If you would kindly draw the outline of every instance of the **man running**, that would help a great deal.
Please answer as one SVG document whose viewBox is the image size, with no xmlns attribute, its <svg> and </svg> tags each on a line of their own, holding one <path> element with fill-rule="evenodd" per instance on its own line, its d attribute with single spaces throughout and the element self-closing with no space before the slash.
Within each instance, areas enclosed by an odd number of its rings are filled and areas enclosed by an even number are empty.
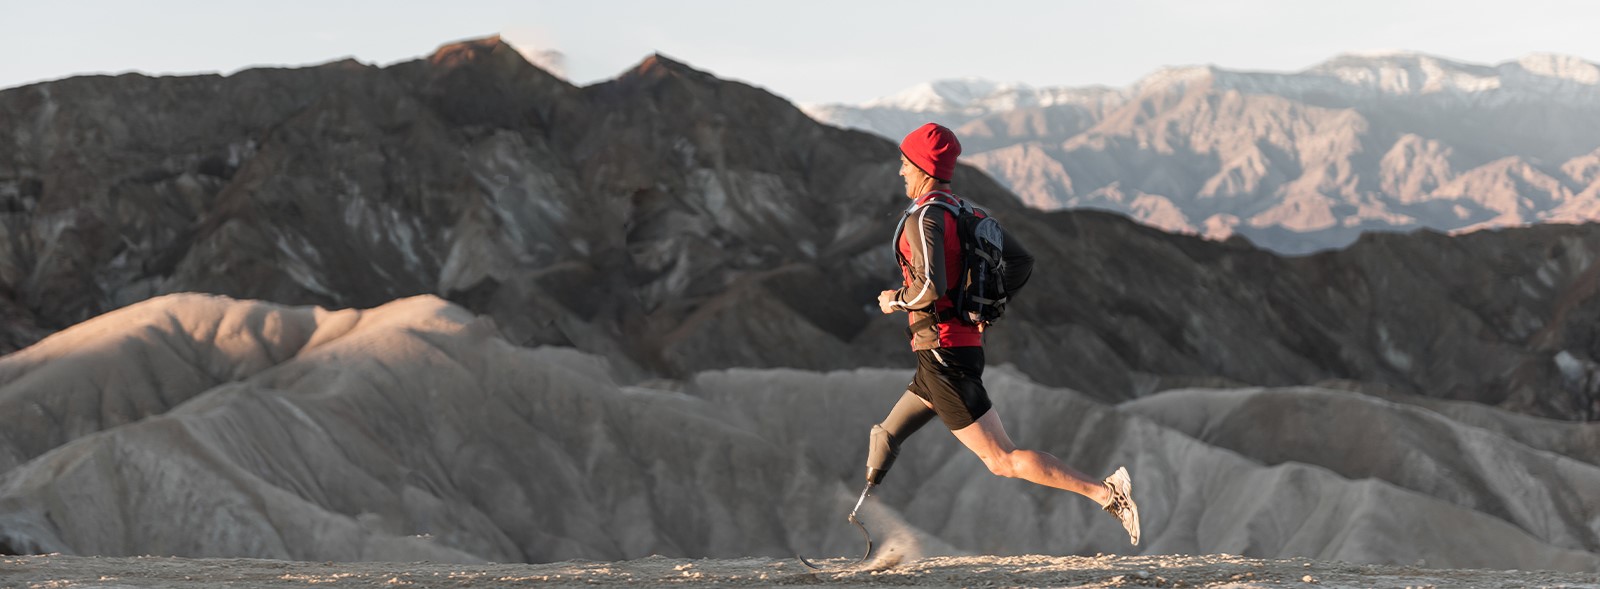
<svg viewBox="0 0 1600 589">
<path fill-rule="evenodd" d="M 901 143 L 901 168 L 907 197 L 913 199 L 894 242 L 904 284 L 900 289 L 882 291 L 877 300 L 882 313 L 908 312 L 910 344 L 918 359 L 918 367 L 908 388 L 883 422 L 871 428 L 867 476 L 869 488 L 882 480 L 906 438 L 937 415 L 961 443 L 977 455 L 992 473 L 1070 491 L 1094 500 L 1121 522 L 1134 546 L 1138 544 L 1140 531 L 1137 507 L 1131 496 L 1131 483 L 1126 468 L 1119 468 L 1110 477 L 1098 482 L 1073 469 L 1049 453 L 1017 448 L 1006 434 L 997 410 L 993 408 L 980 378 L 985 364 L 982 328 L 952 316 L 951 279 L 961 274 L 961 249 L 955 216 L 945 207 L 932 204 L 935 199 L 954 204 L 961 202 L 951 191 L 950 179 L 962 148 L 953 131 L 931 122 L 908 134 Z M 1008 234 L 1003 239 L 1004 281 L 1008 295 L 1016 292 L 1029 278 L 1034 261 L 1021 244 Z"/>
</svg>

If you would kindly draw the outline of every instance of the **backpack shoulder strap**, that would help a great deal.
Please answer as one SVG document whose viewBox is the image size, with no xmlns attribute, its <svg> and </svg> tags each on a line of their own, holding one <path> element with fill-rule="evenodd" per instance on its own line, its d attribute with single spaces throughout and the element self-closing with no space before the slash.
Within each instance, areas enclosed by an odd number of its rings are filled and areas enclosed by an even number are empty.
<svg viewBox="0 0 1600 589">
<path fill-rule="evenodd" d="M 961 211 L 970 208 L 966 201 L 950 193 L 941 191 L 935 191 L 930 193 L 934 197 L 927 200 L 922 206 L 937 205 L 949 210 L 952 214 L 959 215 Z"/>
<path fill-rule="evenodd" d="M 937 206 L 950 213 L 952 220 L 959 221 L 964 211 L 970 210 L 969 205 L 964 200 L 944 192 L 934 192 L 935 197 L 929 199 L 920 205 L 915 206 L 908 210 L 907 217 L 919 209 L 930 206 Z"/>
<path fill-rule="evenodd" d="M 970 209 L 969 205 L 963 200 L 949 193 L 938 191 L 933 193 L 936 197 L 919 204 L 913 204 L 906 209 L 896 226 L 892 243 L 897 244 L 902 234 L 906 220 L 922 208 L 929 206 L 938 206 L 948 211 L 958 221 L 964 209 Z M 950 200 L 940 197 L 946 197 Z"/>
</svg>

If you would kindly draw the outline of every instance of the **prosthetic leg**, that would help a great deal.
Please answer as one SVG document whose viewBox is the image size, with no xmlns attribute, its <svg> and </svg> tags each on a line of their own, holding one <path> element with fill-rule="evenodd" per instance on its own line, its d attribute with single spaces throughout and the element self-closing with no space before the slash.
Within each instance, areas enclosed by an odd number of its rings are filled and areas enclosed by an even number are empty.
<svg viewBox="0 0 1600 589">
<path fill-rule="evenodd" d="M 908 391 L 900 399 L 883 422 L 872 427 L 870 436 L 866 475 L 866 484 L 855 506 L 848 515 L 848 521 L 860 529 L 866 541 L 866 550 L 860 560 L 843 566 L 854 567 L 866 562 L 870 558 L 873 544 L 870 534 L 856 515 L 874 487 L 882 481 L 898 454 L 900 444 L 937 415 L 920 398 Z M 831 569 L 812 562 L 800 555 L 799 561 L 809 569 L 819 571 Z"/>
<path fill-rule="evenodd" d="M 911 435 L 935 417 L 935 412 L 924 403 L 921 398 L 908 391 L 899 400 L 882 423 L 873 426 L 871 430 L 867 463 L 866 478 L 868 489 L 880 483 L 898 456 L 899 446 Z"/>
</svg>

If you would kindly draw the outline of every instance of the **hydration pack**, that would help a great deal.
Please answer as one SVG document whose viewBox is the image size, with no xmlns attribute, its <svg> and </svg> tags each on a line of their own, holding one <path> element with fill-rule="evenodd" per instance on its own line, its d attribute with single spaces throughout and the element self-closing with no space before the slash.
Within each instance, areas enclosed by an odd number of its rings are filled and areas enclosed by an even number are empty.
<svg viewBox="0 0 1600 589">
<path fill-rule="evenodd" d="M 973 206 L 963 199 L 952 197 L 956 202 L 952 203 L 936 196 L 923 206 L 939 206 L 951 213 L 957 224 L 956 233 L 960 243 L 960 273 L 952 278 L 947 295 L 953 303 L 950 314 L 940 313 L 938 318 L 940 322 L 957 319 L 967 324 L 978 326 L 980 330 L 994 323 L 1003 315 L 1008 296 L 1004 282 L 1003 233 L 998 222 L 981 209 Z M 910 215 L 909 210 L 895 233 L 897 243 L 906 218 Z"/>
</svg>

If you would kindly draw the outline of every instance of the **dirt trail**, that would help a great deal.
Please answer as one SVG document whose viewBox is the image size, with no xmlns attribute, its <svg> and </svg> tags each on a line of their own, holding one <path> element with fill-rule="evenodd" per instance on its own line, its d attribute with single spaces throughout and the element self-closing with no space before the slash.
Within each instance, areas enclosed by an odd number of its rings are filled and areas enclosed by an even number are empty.
<svg viewBox="0 0 1600 589">
<path fill-rule="evenodd" d="M 680 559 L 657 557 L 615 562 L 570 561 L 546 564 L 328 563 L 238 559 L 191 559 L 156 557 L 112 558 L 51 555 L 0 558 L 0 587 L 55 588 L 100 587 L 244 588 L 309 587 L 494 587 L 527 585 L 645 587 L 697 585 L 736 586 L 811 585 L 845 587 L 897 585 L 927 587 L 1170 587 L 1174 588 L 1315 586 L 1328 587 L 1547 587 L 1600 588 L 1600 574 L 1438 569 L 1397 566 L 1362 565 L 1301 559 L 1265 560 L 1228 555 L 1119 557 L 980 556 L 934 557 L 867 570 L 812 574 L 791 559 Z"/>
</svg>

